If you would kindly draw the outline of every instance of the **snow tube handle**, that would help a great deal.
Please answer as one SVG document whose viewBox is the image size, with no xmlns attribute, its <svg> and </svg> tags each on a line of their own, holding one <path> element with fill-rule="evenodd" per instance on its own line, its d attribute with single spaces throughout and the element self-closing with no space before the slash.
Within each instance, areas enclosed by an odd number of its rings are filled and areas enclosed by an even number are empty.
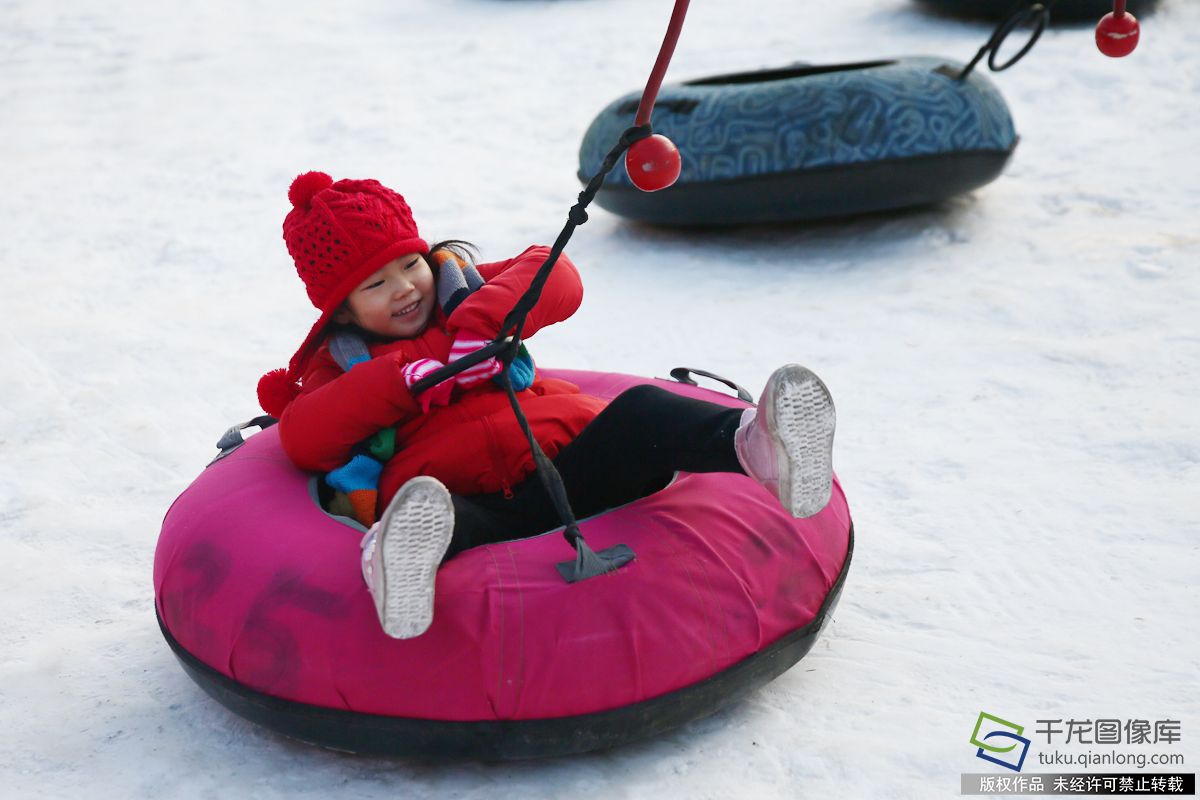
<svg viewBox="0 0 1200 800">
<path fill-rule="evenodd" d="M 754 402 L 752 395 L 744 388 L 731 380 L 707 371 L 693 368 L 677 367 L 670 370 L 670 376 L 677 381 L 692 386 L 698 386 L 697 382 L 691 378 L 690 374 L 695 374 L 715 380 L 735 390 L 739 399 L 750 403 Z"/>
<path fill-rule="evenodd" d="M 240 424 L 229 427 L 215 445 L 221 452 L 205 467 L 210 466 L 228 455 L 246 442 L 241 432 L 250 427 L 258 427 L 263 430 L 277 423 L 276 418 L 268 415 L 260 415 Z"/>
<path fill-rule="evenodd" d="M 1023 58 L 1037 43 L 1048 24 L 1051 10 L 1059 0 L 1022 0 L 1017 9 L 1010 17 L 1002 21 L 966 67 L 955 78 L 960 81 L 965 80 L 984 56 L 988 55 L 988 68 L 994 72 L 1001 72 L 1013 66 Z M 1032 32 L 1029 39 L 1019 51 L 1003 64 L 996 64 L 997 56 L 1005 40 L 1016 27 L 1027 22 L 1032 22 Z"/>
<path fill-rule="evenodd" d="M 567 583 L 574 583 L 614 571 L 634 560 L 636 556 L 633 550 L 626 544 L 617 544 L 600 551 L 593 551 L 581 536 L 573 542 L 576 549 L 576 558 L 572 561 L 556 563 L 556 570 Z"/>
</svg>

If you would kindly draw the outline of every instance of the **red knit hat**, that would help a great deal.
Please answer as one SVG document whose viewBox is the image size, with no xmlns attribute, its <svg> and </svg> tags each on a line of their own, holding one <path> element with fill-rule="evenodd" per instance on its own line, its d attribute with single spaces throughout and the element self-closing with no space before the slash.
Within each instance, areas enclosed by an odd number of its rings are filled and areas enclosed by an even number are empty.
<svg viewBox="0 0 1200 800">
<path fill-rule="evenodd" d="M 334 180 L 324 172 L 309 172 L 296 177 L 287 193 L 293 207 L 283 222 L 283 237 L 310 299 L 322 313 L 286 369 L 278 369 L 263 375 L 258 384 L 259 403 L 268 414 L 278 417 L 300 391 L 299 383 L 325 326 L 352 290 L 372 273 L 395 258 L 411 253 L 428 255 L 429 247 L 419 234 L 410 209 L 402 196 L 374 180 Z"/>
</svg>

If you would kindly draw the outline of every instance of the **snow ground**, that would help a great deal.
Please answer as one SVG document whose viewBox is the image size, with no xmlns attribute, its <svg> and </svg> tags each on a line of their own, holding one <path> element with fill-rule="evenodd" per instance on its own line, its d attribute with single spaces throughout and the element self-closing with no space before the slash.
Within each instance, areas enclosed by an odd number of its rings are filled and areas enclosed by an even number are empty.
<svg viewBox="0 0 1200 800">
<path fill-rule="evenodd" d="M 354 0 L 324 4 L 262 0 L 63 2 L 0 0 L 0 219 L 0 360 L 10 372 L 0 396 L 0 797 L 458 797 L 921 798 L 957 795 L 959 773 L 987 771 L 967 741 L 979 710 L 1029 724 L 1046 717 L 1180 719 L 1188 772 L 1199 759 L 1200 387 L 1200 155 L 1200 67 L 1194 54 L 1200 3 L 1171 0 L 1145 21 L 1139 52 L 1120 62 L 1099 56 L 1085 27 L 1051 31 L 1022 65 L 997 77 L 1023 139 L 1009 170 L 990 186 L 937 208 L 830 223 L 690 234 L 637 227 L 596 209 L 568 250 L 583 270 L 589 296 L 575 320 L 537 337 L 540 364 L 663 375 L 674 365 L 704 366 L 756 389 L 777 364 L 800 360 L 827 379 L 839 407 L 836 463 L 856 520 L 858 553 L 835 621 L 805 661 L 747 701 L 665 737 L 606 753 L 536 763 L 435 765 L 347 757 L 288 742 L 225 712 L 183 674 L 154 624 L 150 566 L 162 513 L 207 461 L 224 427 L 254 414 L 257 376 L 285 362 L 314 318 L 279 237 L 289 179 L 307 169 L 382 180 L 407 195 L 428 238 L 469 237 L 494 259 L 554 238 L 576 193 L 576 148 L 587 123 L 608 100 L 643 83 L 671 8 L 667 0 Z M 803 61 L 831 63 L 928 52 L 965 62 L 988 35 L 987 27 L 928 16 L 905 0 L 708 2 L 694 3 L 668 80 Z"/>
</svg>

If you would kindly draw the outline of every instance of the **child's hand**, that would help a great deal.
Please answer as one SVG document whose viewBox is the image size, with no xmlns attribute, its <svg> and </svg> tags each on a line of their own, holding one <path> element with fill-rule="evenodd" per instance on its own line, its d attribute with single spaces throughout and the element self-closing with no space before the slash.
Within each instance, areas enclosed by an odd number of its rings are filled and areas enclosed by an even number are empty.
<svg viewBox="0 0 1200 800">
<path fill-rule="evenodd" d="M 522 391 L 531 387 L 536 376 L 536 370 L 534 362 L 525 345 L 521 344 L 517 355 L 509 366 L 508 377 L 514 391 Z M 502 378 L 499 374 L 492 380 L 503 387 Z"/>
<path fill-rule="evenodd" d="M 427 389 L 416 396 L 423 413 L 428 413 L 432 405 L 446 405 L 450 402 L 451 393 L 455 384 L 454 379 L 447 379 Z M 406 385 L 410 389 L 418 381 L 446 365 L 435 359 L 424 358 L 408 363 L 400 371 Z"/>
<path fill-rule="evenodd" d="M 465 389 L 470 388 L 493 377 L 501 371 L 501 364 L 493 357 L 483 361 L 458 374 L 455 378 L 456 383 Z M 457 334 L 450 351 L 450 360 L 454 361 L 489 344 L 489 340 L 465 330 L 460 330 Z"/>
</svg>

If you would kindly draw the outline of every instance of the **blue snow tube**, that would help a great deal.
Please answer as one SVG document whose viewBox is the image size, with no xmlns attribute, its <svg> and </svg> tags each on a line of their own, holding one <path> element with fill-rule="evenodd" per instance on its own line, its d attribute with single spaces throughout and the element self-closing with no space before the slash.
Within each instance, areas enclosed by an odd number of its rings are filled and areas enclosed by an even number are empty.
<svg viewBox="0 0 1200 800">
<path fill-rule="evenodd" d="M 895 60 L 824 66 L 799 66 L 711 77 L 662 87 L 652 120 L 654 130 L 669 137 L 679 148 L 683 171 L 674 187 L 648 194 L 635 188 L 623 166 L 614 169 L 595 199 L 603 208 L 635 220 L 664 225 L 719 225 L 803 220 L 850 215 L 933 203 L 987 184 L 1001 173 L 1018 141 L 1006 102 L 990 80 L 977 70 L 962 82 L 956 79 L 963 65 L 932 57 L 909 57 Z M 584 182 L 597 171 L 612 142 L 633 122 L 640 95 L 631 92 L 605 108 L 586 131 L 580 150 L 580 179 Z"/>
</svg>

